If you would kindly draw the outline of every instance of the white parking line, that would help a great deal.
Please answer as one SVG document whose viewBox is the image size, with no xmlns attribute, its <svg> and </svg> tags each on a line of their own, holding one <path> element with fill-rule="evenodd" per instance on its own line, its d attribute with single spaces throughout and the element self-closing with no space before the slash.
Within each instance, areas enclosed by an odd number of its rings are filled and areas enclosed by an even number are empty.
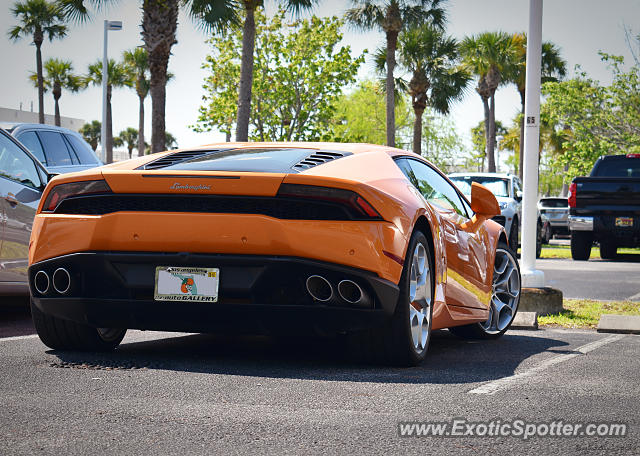
<svg viewBox="0 0 640 456">
<path fill-rule="evenodd" d="M 498 391 L 524 378 L 530 377 L 545 370 L 550 367 L 573 358 L 577 357 L 590 352 L 600 347 L 621 339 L 626 335 L 616 334 L 586 344 L 575 349 L 574 353 L 561 354 L 561 355 L 551 358 L 528 370 L 508 377 L 504 377 L 471 390 L 467 393 L 474 394 L 494 394 Z"/>
<path fill-rule="evenodd" d="M 39 336 L 36 334 L 31 334 L 33 335 L 15 336 L 3 338 L 0 338 L 0 342 L 5 342 L 10 341 L 21 340 L 37 338 Z"/>
<path fill-rule="evenodd" d="M 640 293 L 638 293 L 626 299 L 632 301 L 636 301 L 640 300 Z"/>
</svg>

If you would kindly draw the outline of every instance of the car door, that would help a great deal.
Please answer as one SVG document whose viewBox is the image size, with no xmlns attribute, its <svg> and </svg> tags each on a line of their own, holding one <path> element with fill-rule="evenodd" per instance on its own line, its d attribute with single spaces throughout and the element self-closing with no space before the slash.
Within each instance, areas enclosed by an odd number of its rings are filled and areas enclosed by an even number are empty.
<svg viewBox="0 0 640 456">
<path fill-rule="evenodd" d="M 80 164 L 78 159 L 68 145 L 63 136 L 60 132 L 52 130 L 40 130 L 36 132 L 42 145 L 46 159 L 47 169 L 52 172 L 63 173 L 78 171 L 85 169 Z"/>
<path fill-rule="evenodd" d="M 411 179 L 414 183 L 424 198 L 440 216 L 442 223 L 442 230 L 446 248 L 447 282 L 445 293 L 446 302 L 450 305 L 481 308 L 487 307 L 483 303 L 486 297 L 486 266 L 486 256 L 478 241 L 477 224 L 470 223 L 470 216 L 457 190 L 436 170 L 429 165 L 419 160 L 413 159 L 406 159 L 412 173 Z"/>
<path fill-rule="evenodd" d="M 19 283 L 27 284 L 28 249 L 31 231 L 35 214 L 41 195 L 44 181 L 43 174 L 33 158 L 19 146 L 6 134 L 0 132 L 0 202 L 4 216 L 4 226 L 2 242 L 0 249 L 0 284 Z"/>
</svg>

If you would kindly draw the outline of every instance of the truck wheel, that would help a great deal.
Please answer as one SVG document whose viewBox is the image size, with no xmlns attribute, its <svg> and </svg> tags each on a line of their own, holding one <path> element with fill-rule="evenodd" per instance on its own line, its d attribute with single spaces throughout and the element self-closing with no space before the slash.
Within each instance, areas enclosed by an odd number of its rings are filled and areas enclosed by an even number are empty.
<svg viewBox="0 0 640 456">
<path fill-rule="evenodd" d="M 572 259 L 575 260 L 585 261 L 589 259 L 591 251 L 593 240 L 592 233 L 583 231 L 571 231 L 571 251 Z"/>
<path fill-rule="evenodd" d="M 617 254 L 617 246 L 610 242 L 600 242 L 600 255 L 602 259 L 610 260 L 616 258 Z"/>
</svg>

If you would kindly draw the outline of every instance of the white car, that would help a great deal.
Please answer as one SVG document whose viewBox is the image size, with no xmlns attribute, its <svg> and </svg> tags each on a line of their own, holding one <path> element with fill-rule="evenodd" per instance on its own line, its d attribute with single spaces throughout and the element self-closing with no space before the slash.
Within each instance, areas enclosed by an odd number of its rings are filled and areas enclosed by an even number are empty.
<svg viewBox="0 0 640 456">
<path fill-rule="evenodd" d="M 519 244 L 521 213 L 522 191 L 522 185 L 520 180 L 517 175 L 498 173 L 453 173 L 448 176 L 451 180 L 460 190 L 464 195 L 470 195 L 472 182 L 476 182 L 486 187 L 494 193 L 500 205 L 501 214 L 492 219 L 504 226 L 509 238 L 509 245 L 516 251 Z"/>
</svg>

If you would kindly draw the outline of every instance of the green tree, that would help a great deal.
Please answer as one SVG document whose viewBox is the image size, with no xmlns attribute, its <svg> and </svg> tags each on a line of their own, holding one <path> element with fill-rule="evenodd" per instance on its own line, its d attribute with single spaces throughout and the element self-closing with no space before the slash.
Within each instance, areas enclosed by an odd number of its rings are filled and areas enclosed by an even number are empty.
<svg viewBox="0 0 640 456">
<path fill-rule="evenodd" d="M 108 61 L 107 96 L 106 137 L 102 143 L 102 147 L 106 152 L 105 157 L 106 163 L 113 163 L 113 145 L 112 122 L 112 111 L 111 100 L 113 88 L 125 87 L 131 85 L 131 76 L 124 64 L 115 62 L 115 60 L 111 59 Z M 102 82 L 102 62 L 98 61 L 88 66 L 88 73 L 85 77 L 85 83 L 97 86 L 101 86 Z"/>
<path fill-rule="evenodd" d="M 118 147 L 126 145 L 130 160 L 132 157 L 132 152 L 134 148 L 139 146 L 138 139 L 138 130 L 132 127 L 129 127 L 124 130 L 120 132 L 118 136 L 114 137 L 113 144 L 114 142 L 114 146 Z M 139 155 L 143 155 L 144 150 L 143 148 L 141 153 L 139 150 Z"/>
<path fill-rule="evenodd" d="M 39 123 L 44 124 L 44 85 L 41 47 L 45 37 L 52 41 L 56 38 L 63 38 L 66 34 L 68 28 L 64 24 L 64 16 L 60 7 L 57 3 L 44 0 L 27 0 L 22 2 L 15 2 L 11 9 L 11 14 L 19 20 L 19 24 L 11 28 L 8 33 L 10 39 L 16 41 L 23 37 L 33 37 L 33 43 L 36 48 L 36 68 L 38 95 Z"/>
<path fill-rule="evenodd" d="M 83 137 L 90 145 L 95 152 L 98 144 L 101 140 L 101 122 L 97 120 L 93 120 L 93 121 L 89 123 L 85 123 L 79 130 L 79 132 Z"/>
<path fill-rule="evenodd" d="M 465 147 L 462 139 L 457 133 L 455 123 L 449 118 L 440 114 L 439 112 L 431 108 L 427 108 L 426 116 L 431 120 L 423 127 L 421 155 L 434 164 L 445 173 L 453 172 L 462 157 L 465 153 Z"/>
<path fill-rule="evenodd" d="M 496 144 L 495 99 L 495 93 L 498 87 L 506 82 L 503 78 L 503 73 L 509 74 L 516 63 L 517 50 L 511 36 L 503 32 L 485 32 L 478 35 L 467 37 L 462 41 L 461 49 L 466 65 L 478 78 L 476 90 L 482 99 L 485 117 L 485 126 L 487 150 L 486 154 L 488 171 L 493 173 L 496 169 L 494 152 Z"/>
<path fill-rule="evenodd" d="M 55 110 L 55 126 L 61 126 L 59 103 L 62 93 L 62 88 L 76 93 L 83 85 L 82 77 L 73 74 L 73 67 L 71 62 L 53 58 L 51 58 L 44 62 L 44 68 L 46 75 L 43 80 L 43 87 L 45 92 L 51 89 L 54 100 Z M 38 77 L 36 73 L 32 73 L 30 77 L 36 87 L 38 82 Z"/>
<path fill-rule="evenodd" d="M 454 38 L 448 37 L 428 24 L 408 29 L 402 32 L 399 37 L 399 64 L 411 74 L 411 78 L 406 85 L 408 94 L 411 98 L 414 113 L 413 152 L 422 156 L 422 123 L 424 111 L 428 106 L 437 113 L 445 115 L 449 113 L 450 105 L 461 98 L 470 79 L 468 72 L 459 66 L 458 55 L 458 43 Z"/>
<path fill-rule="evenodd" d="M 442 28 L 446 20 L 443 5 L 446 0 L 352 0 L 354 7 L 346 11 L 346 20 L 362 30 L 382 30 L 386 35 L 386 133 L 387 145 L 393 147 L 395 143 L 395 100 L 394 71 L 396 64 L 396 50 L 398 37 L 401 31 L 409 27 L 429 23 L 437 28 Z"/>
<path fill-rule="evenodd" d="M 386 111 L 384 89 L 374 80 L 364 80 L 350 93 L 341 95 L 334 103 L 334 113 L 330 122 L 331 140 L 339 142 L 360 142 L 384 145 L 386 141 L 385 127 Z M 395 117 L 396 121 L 396 144 L 401 143 L 403 134 L 411 127 L 411 115 L 409 106 L 404 97 L 397 97 Z"/>
<path fill-rule="evenodd" d="M 282 8 L 272 19 L 268 20 L 261 13 L 256 13 L 256 24 L 257 36 L 254 61 L 256 70 L 253 82 L 254 101 L 252 105 L 250 121 L 252 126 L 250 138 L 263 141 L 292 140 L 308 141 L 326 138 L 336 101 L 345 85 L 354 82 L 358 69 L 364 58 L 351 58 L 349 47 L 337 47 L 342 37 L 340 31 L 341 21 L 335 17 L 321 19 L 314 17 L 289 24 L 285 22 L 285 12 Z M 215 128 L 228 133 L 231 129 L 230 122 L 236 109 L 234 93 L 238 84 L 240 63 L 237 58 L 242 42 L 242 35 L 237 31 L 225 37 L 213 37 L 210 41 L 213 52 L 203 67 L 211 72 L 205 80 L 205 94 L 197 125 L 193 127 L 196 131 L 207 131 Z"/>
<path fill-rule="evenodd" d="M 509 81 L 515 84 L 520 95 L 521 104 L 520 131 L 519 137 L 520 145 L 518 148 L 519 152 L 519 158 L 518 163 L 523 163 L 523 147 L 521 146 L 524 142 L 524 119 L 525 99 L 526 77 L 526 46 L 527 44 L 526 33 L 515 33 L 512 38 L 513 43 L 516 49 L 516 58 L 515 65 L 511 65 L 509 73 L 506 77 Z M 566 61 L 561 57 L 559 48 L 554 44 L 550 42 L 542 42 L 541 67 L 541 83 L 554 82 L 563 78 L 566 74 Z M 522 167 L 518 165 L 517 171 L 521 179 L 523 174 Z"/>
<path fill-rule="evenodd" d="M 546 97 L 542 109 L 542 114 L 548 117 L 557 130 L 562 130 L 562 153 L 557 160 L 560 165 L 566 166 L 565 183 L 570 181 L 573 177 L 588 174 L 595 160 L 601 155 L 620 154 L 640 151 L 640 67 L 636 65 L 624 71 L 624 58 L 601 53 L 602 60 L 609 65 L 612 75 L 612 83 L 608 86 L 603 86 L 582 72 L 575 78 L 559 82 L 548 82 L 543 85 L 543 92 Z"/>
<path fill-rule="evenodd" d="M 150 87 L 148 54 L 146 49 L 138 47 L 131 50 L 125 51 L 123 55 L 124 63 L 128 68 L 128 70 L 132 77 L 132 86 L 135 90 L 139 100 L 139 121 L 137 133 L 137 148 L 139 157 L 144 154 L 145 144 L 145 136 L 144 126 L 145 116 L 144 101 L 148 94 Z"/>
<path fill-rule="evenodd" d="M 486 142 L 487 138 L 486 129 L 486 121 L 480 121 L 477 126 L 471 129 L 471 136 L 473 147 L 471 158 L 467 165 L 478 169 L 478 171 L 485 171 L 485 161 L 487 157 L 487 151 Z M 495 126 L 496 135 L 501 135 L 503 136 L 507 134 L 507 130 L 500 121 L 496 121 Z"/>
</svg>

